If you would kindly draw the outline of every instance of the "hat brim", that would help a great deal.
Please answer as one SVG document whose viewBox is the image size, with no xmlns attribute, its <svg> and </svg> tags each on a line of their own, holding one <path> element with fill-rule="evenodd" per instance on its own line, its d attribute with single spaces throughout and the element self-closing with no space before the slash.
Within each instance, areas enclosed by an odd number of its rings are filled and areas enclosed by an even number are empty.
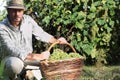
<svg viewBox="0 0 120 80">
<path fill-rule="evenodd" d="M 5 6 L 5 8 L 17 9 L 26 9 L 24 7 L 14 6 Z"/>
</svg>

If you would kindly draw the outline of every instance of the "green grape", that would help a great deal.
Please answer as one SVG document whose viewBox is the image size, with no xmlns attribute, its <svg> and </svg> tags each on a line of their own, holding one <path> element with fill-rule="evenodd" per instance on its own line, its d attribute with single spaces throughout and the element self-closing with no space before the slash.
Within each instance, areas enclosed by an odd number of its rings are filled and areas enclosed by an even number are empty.
<svg viewBox="0 0 120 80">
<path fill-rule="evenodd" d="M 49 59 L 51 61 L 59 60 L 63 60 L 68 58 L 68 54 L 62 50 L 58 49 L 54 49 L 54 50 Z"/>
<path fill-rule="evenodd" d="M 76 53 L 70 52 L 72 53 L 69 53 L 70 58 L 85 58 L 78 53 Z"/>
<path fill-rule="evenodd" d="M 62 60 L 74 58 L 83 58 L 83 56 L 82 56 L 77 53 L 72 53 L 74 52 L 69 53 L 69 54 L 65 52 L 62 50 L 58 49 L 54 49 L 53 52 L 50 57 L 49 60 L 50 61 Z"/>
</svg>

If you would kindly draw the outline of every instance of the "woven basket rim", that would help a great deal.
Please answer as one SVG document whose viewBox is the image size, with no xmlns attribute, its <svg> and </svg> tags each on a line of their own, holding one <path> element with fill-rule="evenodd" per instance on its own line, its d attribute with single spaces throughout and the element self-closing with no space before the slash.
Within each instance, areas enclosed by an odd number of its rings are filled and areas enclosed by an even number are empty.
<svg viewBox="0 0 120 80">
<path fill-rule="evenodd" d="M 58 60 L 53 61 L 45 60 L 40 61 L 40 63 L 45 63 L 43 62 L 47 63 L 45 62 L 50 63 L 48 62 L 53 63 L 57 62 L 70 61 L 79 59 L 84 61 L 86 59 L 82 58 L 70 58 L 70 59 Z"/>
</svg>

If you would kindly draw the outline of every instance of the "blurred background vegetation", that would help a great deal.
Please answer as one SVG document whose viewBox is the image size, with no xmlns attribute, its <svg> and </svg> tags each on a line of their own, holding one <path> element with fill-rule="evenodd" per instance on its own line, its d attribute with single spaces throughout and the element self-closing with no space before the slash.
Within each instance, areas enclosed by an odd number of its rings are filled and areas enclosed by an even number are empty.
<svg viewBox="0 0 120 80">
<path fill-rule="evenodd" d="M 120 0 L 24 0 L 26 9 L 24 14 L 29 14 L 44 30 L 58 38 L 62 36 L 66 38 L 69 43 L 75 48 L 77 52 L 86 57 L 85 65 L 95 65 L 99 70 L 101 66 L 107 65 L 117 65 L 117 70 L 115 69 L 119 74 L 120 76 L 120 70 L 118 66 L 120 65 L 120 17 Z M 34 45 L 34 52 L 39 52 L 43 51 L 47 49 L 49 45 L 41 42 L 39 42 L 34 39 L 33 41 Z M 6 15 L 6 11 L 2 11 L 4 12 L 0 12 L 0 20 L 4 20 L 3 19 Z M 86 69 L 82 71 L 86 73 L 90 73 L 92 72 L 89 71 L 93 69 L 84 68 Z M 95 77 L 94 72 L 93 70 L 93 74 L 90 74 L 89 78 L 90 77 Z M 102 68 L 101 72 L 95 73 L 97 74 L 101 73 L 101 77 L 102 75 L 102 71 L 106 68 Z M 103 80 L 114 80 L 111 78 L 107 79 L 101 79 Z M 69 48 L 64 50 L 69 51 Z M 114 72 L 114 70 L 109 69 L 109 70 Z M 93 80 L 98 80 L 98 78 L 96 79 L 94 78 Z M 85 73 L 81 75 L 85 76 Z M 92 80 L 93 79 L 87 79 L 88 80 Z M 110 73 L 111 75 L 114 73 Z M 118 79 L 114 79 L 115 80 L 119 80 Z M 86 79 L 83 79 L 83 80 L 87 80 Z M 95 71 L 96 72 L 96 68 Z"/>
<path fill-rule="evenodd" d="M 26 9 L 25 13 L 31 15 L 37 22 L 41 27 L 49 33 L 53 35 L 57 38 L 61 36 L 65 37 L 69 43 L 71 43 L 80 54 L 85 56 L 86 58 L 86 64 L 95 64 L 97 67 L 97 65 L 108 64 L 118 64 L 120 61 L 120 43 L 119 39 L 120 35 L 119 36 L 120 31 L 119 26 L 120 28 L 120 1 L 118 0 L 25 0 L 26 8 Z M 47 49 L 42 47 L 44 46 L 37 45 L 38 43 L 34 46 L 36 51 L 40 49 L 42 50 Z"/>
</svg>

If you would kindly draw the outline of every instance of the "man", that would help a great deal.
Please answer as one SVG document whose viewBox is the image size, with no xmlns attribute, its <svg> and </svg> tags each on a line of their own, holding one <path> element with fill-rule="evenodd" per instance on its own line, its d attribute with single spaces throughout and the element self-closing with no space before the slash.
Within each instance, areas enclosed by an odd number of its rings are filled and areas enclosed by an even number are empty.
<svg viewBox="0 0 120 80">
<path fill-rule="evenodd" d="M 24 15 L 24 7 L 23 0 L 9 0 L 8 5 L 6 7 L 8 13 L 7 18 L 0 23 L 0 47 L 1 47 L 0 51 L 0 55 L 3 59 L 5 63 L 4 73 L 8 76 L 10 80 L 17 80 L 18 76 L 23 70 L 26 65 L 26 61 L 28 60 L 32 61 L 34 60 L 39 61 L 44 59 L 48 59 L 50 55 L 50 52 L 46 51 L 45 51 L 40 54 L 32 54 L 33 50 L 32 45 L 32 35 L 34 35 L 37 40 L 41 40 L 41 41 L 49 43 L 53 43 L 57 41 L 60 41 L 60 44 L 63 44 L 68 42 L 63 38 L 56 39 L 51 35 L 46 32 L 40 27 L 38 25 L 30 16 L 26 15 Z M 39 73 L 40 69 L 38 72 Z M 40 80 L 39 77 L 38 79 Z"/>
</svg>

